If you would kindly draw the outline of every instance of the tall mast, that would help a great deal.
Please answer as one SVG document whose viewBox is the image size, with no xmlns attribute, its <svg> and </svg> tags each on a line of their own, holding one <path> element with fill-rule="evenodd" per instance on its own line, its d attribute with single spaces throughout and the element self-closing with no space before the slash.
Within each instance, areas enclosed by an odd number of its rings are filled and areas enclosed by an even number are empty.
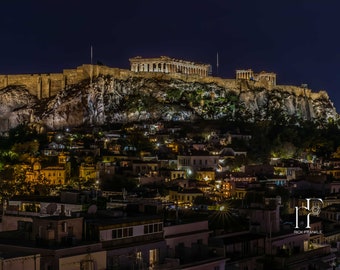
<svg viewBox="0 0 340 270">
<path fill-rule="evenodd" d="M 219 73 L 218 68 L 219 70 L 219 56 L 217 51 L 216 67 L 217 68 L 216 71 L 217 75 L 216 73 L 217 77 Z"/>
<path fill-rule="evenodd" d="M 91 44 L 90 51 L 91 66 L 90 73 L 90 83 L 92 87 L 93 68 L 93 48 Z"/>
</svg>

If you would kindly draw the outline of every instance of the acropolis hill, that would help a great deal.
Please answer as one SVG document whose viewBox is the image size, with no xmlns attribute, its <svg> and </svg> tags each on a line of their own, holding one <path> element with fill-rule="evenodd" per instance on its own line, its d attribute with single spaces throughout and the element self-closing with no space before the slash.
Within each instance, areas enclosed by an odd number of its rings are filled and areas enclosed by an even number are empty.
<svg viewBox="0 0 340 270">
<path fill-rule="evenodd" d="M 46 98 L 54 96 L 65 87 L 79 83 L 84 80 L 94 79 L 101 75 L 109 75 L 121 80 L 125 80 L 132 77 L 161 78 L 165 80 L 170 79 L 179 79 L 187 82 L 214 83 L 220 86 L 232 89 L 245 90 L 249 88 L 263 87 L 269 90 L 275 89 L 290 92 L 295 95 L 316 99 L 321 97 L 328 98 L 328 95 L 326 91 L 313 92 L 309 89 L 297 86 L 276 85 L 276 74 L 272 73 L 262 72 L 258 74 L 254 74 L 251 70 L 236 70 L 236 79 L 226 79 L 218 77 L 208 76 L 210 65 L 191 62 L 182 60 L 173 59 L 163 56 L 158 58 L 146 58 L 136 57 L 130 59 L 131 66 L 131 70 L 116 68 L 100 65 L 95 65 L 85 64 L 74 69 L 64 69 L 62 73 L 21 74 L 0 75 L 0 89 L 12 85 L 22 85 L 29 90 L 30 93 L 40 99 Z M 149 67 L 153 65 L 152 69 Z"/>
<path fill-rule="evenodd" d="M 210 76 L 211 65 L 198 63 L 161 56 L 157 58 L 149 58 L 135 57 L 130 59 L 130 70 L 109 67 L 101 65 L 92 65 L 86 64 L 73 69 L 66 69 L 61 73 L 6 75 L 0 75 L 0 132 L 6 131 L 20 124 L 25 123 L 46 127 L 52 129 L 84 125 L 104 125 L 112 123 L 124 123 L 138 121 L 185 121 L 201 119 L 217 119 L 255 121 L 269 120 L 298 125 L 301 121 L 310 120 L 320 123 L 328 123 L 330 119 L 338 120 L 338 115 L 334 106 L 325 91 L 313 92 L 306 86 L 302 87 L 286 85 L 276 85 L 276 73 L 266 72 L 255 73 L 250 69 L 236 70 L 236 77 L 231 79 Z"/>
</svg>

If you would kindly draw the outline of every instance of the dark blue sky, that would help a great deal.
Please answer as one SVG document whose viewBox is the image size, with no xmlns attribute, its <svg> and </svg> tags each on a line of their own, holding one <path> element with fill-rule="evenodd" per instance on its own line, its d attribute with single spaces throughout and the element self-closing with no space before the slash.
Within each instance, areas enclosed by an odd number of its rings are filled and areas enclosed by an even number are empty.
<svg viewBox="0 0 340 270">
<path fill-rule="evenodd" d="M 66 68 L 72 68 L 90 62 L 90 46 L 93 45 L 94 59 L 112 67 L 129 68 L 129 58 L 139 55 L 146 57 L 165 55 L 172 57 L 212 64 L 214 70 L 216 66 L 216 52 L 219 51 L 219 76 L 227 78 L 234 78 L 236 68 L 252 68 L 256 73 L 263 70 L 277 72 L 277 84 L 286 84 L 299 85 L 306 82 L 314 92 L 323 89 L 328 92 L 338 111 L 340 111 L 340 39 L 338 27 L 340 27 L 340 2 L 335 0 L 256 0 L 162 0 L 104 0 L 90 1 L 86 0 L 30 1 L 11 0 L 1 4 L 0 29 L 0 74 L 48 72 L 60 72 Z"/>
</svg>

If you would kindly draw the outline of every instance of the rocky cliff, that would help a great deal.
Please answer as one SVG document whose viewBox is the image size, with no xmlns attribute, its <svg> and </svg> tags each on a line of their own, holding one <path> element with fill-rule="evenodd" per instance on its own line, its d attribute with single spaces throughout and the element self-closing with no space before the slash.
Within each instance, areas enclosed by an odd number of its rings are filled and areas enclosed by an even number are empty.
<svg viewBox="0 0 340 270">
<path fill-rule="evenodd" d="M 297 124 L 301 121 L 308 120 L 326 122 L 330 119 L 337 119 L 338 115 L 326 92 L 313 93 L 309 90 L 288 86 L 279 86 L 269 89 L 241 81 L 226 85 L 220 84 L 218 80 L 204 81 L 184 80 L 176 77 L 166 78 L 161 76 L 155 77 L 132 76 L 124 79 L 107 75 L 97 77 L 91 85 L 88 80 L 68 87 L 64 90 L 60 90 L 56 96 L 46 99 L 39 100 L 33 96 L 22 86 L 9 86 L 0 90 L 0 131 L 5 131 L 16 126 L 21 123 L 37 123 L 51 129 L 57 129 L 85 124 L 96 125 L 102 125 L 108 123 L 150 120 L 156 121 L 160 120 L 171 121 L 201 119 L 215 119 L 222 118 L 231 119 L 241 118 L 247 121 L 269 120 L 285 123 Z"/>
</svg>

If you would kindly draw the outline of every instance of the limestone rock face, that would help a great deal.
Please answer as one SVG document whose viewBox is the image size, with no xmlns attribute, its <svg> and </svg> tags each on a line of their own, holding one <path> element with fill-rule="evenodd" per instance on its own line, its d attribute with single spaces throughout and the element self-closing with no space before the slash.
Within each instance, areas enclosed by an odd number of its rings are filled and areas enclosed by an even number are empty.
<svg viewBox="0 0 340 270">
<path fill-rule="evenodd" d="M 0 131 L 5 131 L 21 123 L 37 123 L 51 129 L 79 126 L 83 124 L 94 125 L 101 125 L 111 123 L 149 120 L 156 121 L 162 120 L 167 121 L 226 118 L 230 120 L 243 117 L 246 121 L 268 120 L 277 121 L 287 120 L 294 124 L 307 120 L 326 122 L 331 118 L 337 121 L 338 115 L 326 92 L 317 94 L 308 92 L 307 94 L 302 91 L 294 91 L 288 86 L 275 89 L 268 89 L 256 87 L 241 88 L 230 86 L 222 86 L 212 82 L 190 82 L 174 78 L 170 79 L 135 77 L 124 79 L 108 76 L 100 76 L 91 84 L 85 81 L 59 91 L 57 95 L 48 99 L 39 100 L 33 96 L 22 86 L 11 86 L 0 90 Z"/>
<path fill-rule="evenodd" d="M 28 123 L 32 121 L 32 117 L 34 112 L 33 106 L 38 102 L 37 98 L 29 93 L 23 86 L 17 85 L 19 86 L 9 86 L 0 90 L 0 131 L 6 131 L 22 123 Z"/>
</svg>

